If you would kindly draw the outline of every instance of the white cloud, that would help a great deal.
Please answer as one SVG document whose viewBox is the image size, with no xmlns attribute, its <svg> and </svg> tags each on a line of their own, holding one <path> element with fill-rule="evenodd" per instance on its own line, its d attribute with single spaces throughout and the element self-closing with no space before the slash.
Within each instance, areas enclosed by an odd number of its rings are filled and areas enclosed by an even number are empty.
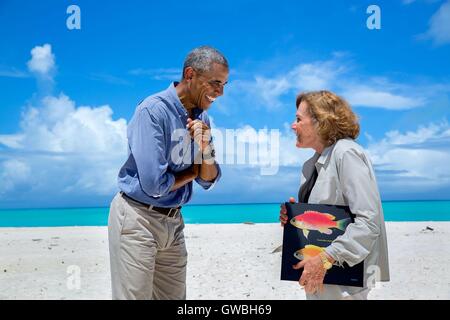
<svg viewBox="0 0 450 320">
<path fill-rule="evenodd" d="M 24 138 L 23 135 L 19 134 L 16 134 L 12 135 L 0 135 L 0 144 L 6 145 L 5 146 L 13 149 L 20 148 L 22 147 L 21 142 Z"/>
<path fill-rule="evenodd" d="M 10 159 L 1 163 L 0 168 L 0 179 L 2 182 L 0 185 L 0 196 L 3 194 L 8 192 L 27 183 L 31 173 L 31 168 L 25 162 L 14 159 Z"/>
<path fill-rule="evenodd" d="M 313 155 L 313 150 L 298 149 L 296 146 L 296 137 L 288 123 L 284 123 L 284 130 L 261 128 L 255 128 L 249 125 L 245 124 L 238 128 L 229 129 L 213 126 L 214 142 L 217 156 L 217 160 L 219 164 L 231 165 L 243 168 L 260 168 L 258 176 L 253 176 L 254 181 L 262 178 L 259 176 L 268 176 L 277 175 L 280 167 L 291 167 L 298 168 L 309 158 Z"/>
<path fill-rule="evenodd" d="M 226 93 L 218 103 L 218 110 L 226 114 L 231 114 L 230 110 L 238 101 L 243 105 L 261 106 L 271 111 L 278 109 L 285 105 L 283 98 L 288 96 L 292 104 L 292 97 L 301 91 L 322 90 L 331 90 L 343 96 L 355 107 L 369 107 L 393 110 L 400 110 L 416 108 L 425 105 L 428 97 L 435 95 L 439 91 L 448 90 L 447 86 L 441 86 L 441 90 L 428 90 L 429 86 L 422 85 L 418 86 L 396 83 L 386 78 L 380 77 L 365 78 L 349 72 L 353 69 L 341 59 L 347 55 L 335 55 L 333 59 L 326 61 L 319 61 L 297 65 L 287 72 L 270 77 L 258 74 L 251 80 L 233 80 L 227 88 Z"/>
<path fill-rule="evenodd" d="M 424 105 L 425 101 L 423 98 L 419 98 L 407 97 L 400 94 L 394 94 L 377 88 L 366 86 L 355 85 L 353 86 L 348 86 L 341 94 L 347 99 L 352 106 L 359 106 L 381 108 L 393 110 L 401 110 L 415 108 Z"/>
<path fill-rule="evenodd" d="M 38 107 L 30 106 L 22 117 L 21 132 L 13 135 L 0 135 L 0 144 L 7 146 L 14 152 L 10 154 L 11 158 L 3 162 L 2 176 L 8 181 L 8 191 L 14 191 L 14 186 L 22 186 L 25 182 L 36 191 L 43 192 L 49 188 L 53 189 L 58 185 L 58 191 L 107 195 L 115 190 L 117 173 L 126 155 L 126 123 L 124 119 L 112 120 L 112 109 L 107 105 L 97 107 L 81 106 L 77 107 L 69 97 L 61 93 L 58 97 L 48 96 L 43 99 Z M 11 174 L 18 168 L 29 168 L 29 170 L 22 170 L 20 175 Z M 22 167 L 17 167 L 18 162 Z"/>
<path fill-rule="evenodd" d="M 289 81 L 292 85 L 293 89 L 305 91 L 318 90 L 322 90 L 330 87 L 338 76 L 345 72 L 345 67 L 333 60 L 322 62 L 323 61 L 301 64 L 293 68 L 289 73 Z M 335 56 L 338 57 L 342 54 L 335 53 Z"/>
<path fill-rule="evenodd" d="M 398 131 L 386 132 L 385 137 L 376 142 L 372 137 L 366 149 L 375 168 L 380 189 L 384 195 L 392 198 L 415 193 L 416 192 L 421 194 L 437 191 L 450 186 L 450 172 L 447 167 L 450 162 L 450 125 L 445 121 L 441 123 L 432 123 L 426 126 L 422 126 L 413 131 L 402 132 Z M 313 155 L 313 151 L 309 149 L 300 149 L 295 146 L 295 135 L 291 132 L 289 123 L 284 123 L 284 130 L 280 135 L 279 149 L 277 149 L 279 160 L 279 170 L 273 175 L 261 175 L 260 163 L 256 165 L 245 164 L 247 165 L 226 164 L 222 165 L 224 173 L 220 185 L 216 186 L 215 193 L 234 197 L 236 194 L 229 190 L 235 190 L 237 184 L 246 187 L 246 192 L 250 195 L 242 195 L 242 199 L 251 201 L 257 195 L 265 194 L 264 201 L 280 201 L 280 196 L 296 196 L 296 192 L 299 186 L 301 168 L 304 162 Z M 252 132 L 259 131 L 246 124 L 240 128 L 242 136 L 252 136 Z M 258 140 L 246 140 L 248 144 L 247 152 L 257 149 Z M 236 148 L 232 156 L 237 157 L 238 150 Z M 267 161 L 267 155 L 263 155 L 262 162 Z M 225 130 L 223 127 L 217 130 Z"/>
<path fill-rule="evenodd" d="M 372 138 L 366 149 L 375 168 L 379 187 L 384 197 L 392 198 L 405 196 L 416 193 L 421 194 L 429 192 L 436 192 L 450 186 L 450 172 L 447 167 L 450 162 L 450 125 L 446 122 L 442 122 L 420 127 L 413 131 L 402 132 L 398 131 L 391 131 L 386 133 L 385 137 L 377 141 Z M 222 181 L 215 187 L 213 194 L 208 195 L 208 201 L 221 201 L 224 197 L 235 200 L 236 194 L 236 188 L 245 188 L 245 192 L 239 193 L 239 201 L 256 201 L 253 199 L 261 199 L 266 202 L 274 202 L 281 201 L 290 196 L 296 196 L 300 181 L 301 165 L 314 154 L 312 150 L 298 149 L 295 145 L 295 137 L 290 130 L 290 125 L 285 123 L 285 129 L 280 135 L 279 162 L 280 167 L 275 175 L 262 175 L 259 165 L 250 165 L 222 164 Z M 248 125 L 240 127 L 242 136 L 256 136 L 251 132 L 259 131 Z M 247 140 L 249 145 L 248 150 L 256 149 L 257 139 Z M 235 149 L 233 156 L 237 157 L 237 150 Z M 216 130 L 225 131 L 224 127 Z"/>
<path fill-rule="evenodd" d="M 257 74 L 250 80 L 238 79 L 230 82 L 226 89 L 226 94 L 221 98 L 217 104 L 218 110 L 225 114 L 230 114 L 229 107 L 235 105 L 238 100 L 240 105 L 251 105 L 255 108 L 262 106 L 270 111 L 278 109 L 284 105 L 283 100 L 283 96 L 296 94 L 300 91 L 325 89 L 333 83 L 335 78 L 343 72 L 344 67 L 337 65 L 335 61 L 316 62 L 297 65 L 288 72 L 270 77 L 263 75 Z"/>
<path fill-rule="evenodd" d="M 252 99 L 257 98 L 261 104 L 265 105 L 268 109 L 272 110 L 281 107 L 283 104 L 280 98 L 284 95 L 293 92 L 316 90 L 320 90 L 330 87 L 335 79 L 343 72 L 344 68 L 338 65 L 333 61 L 318 62 L 301 64 L 296 66 L 291 70 L 285 74 L 276 76 L 272 78 L 265 77 L 257 74 L 252 81 L 242 81 L 238 82 L 238 89 L 246 92 Z"/>
<path fill-rule="evenodd" d="M 117 188 L 117 174 L 126 157 L 127 150 L 126 123 L 124 119 L 112 120 L 112 109 L 108 105 L 96 107 L 79 106 L 67 96 L 62 93 L 58 96 L 48 96 L 42 99 L 37 106 L 29 106 L 22 116 L 21 129 L 17 134 L 0 136 L 0 144 L 9 148 L 10 153 L 0 165 L 0 176 L 4 182 L 0 192 L 4 196 L 27 190 L 36 194 L 52 193 L 78 196 L 83 194 L 96 195 L 111 195 Z M 246 125 L 234 130 L 237 134 L 233 149 L 218 149 L 218 159 L 224 151 L 234 159 L 227 172 L 233 177 L 240 172 L 241 179 L 249 183 L 249 192 L 269 191 L 276 187 L 275 181 L 286 181 L 294 185 L 293 191 L 298 181 L 301 164 L 312 155 L 312 151 L 295 148 L 296 139 L 289 126 L 286 122 L 284 131 L 280 132 L 279 141 L 275 147 L 266 144 L 271 143 L 270 132 L 265 128 L 261 130 Z M 237 163 L 237 158 L 242 150 L 237 148 L 239 140 L 247 144 L 246 152 L 255 149 L 257 163 Z M 261 168 L 267 168 L 271 165 L 279 166 L 273 175 L 261 175 Z M 225 128 L 215 128 L 211 117 L 212 126 L 225 137 Z M 289 176 L 284 175 L 288 167 Z M 227 167 L 224 156 L 223 166 Z M 277 158 L 275 162 L 273 158 L 274 152 Z M 260 149 L 262 143 L 264 150 Z"/>
<path fill-rule="evenodd" d="M 1 150 L 0 177 L 3 182 L 0 193 L 9 195 L 29 190 L 36 194 L 45 194 L 50 190 L 76 197 L 81 194 L 98 195 L 111 195 L 117 188 L 116 180 L 118 171 L 126 157 L 127 146 L 126 131 L 126 121 L 122 119 L 114 120 L 111 106 L 80 106 L 61 92 L 59 95 L 48 95 L 37 103 L 28 107 L 22 118 L 20 131 L 15 134 L 0 135 L 0 145 L 7 150 Z M 336 60 L 299 64 L 286 73 L 269 77 L 258 75 L 251 80 L 238 80 L 232 82 L 227 95 L 232 99 L 243 94 L 252 102 L 256 100 L 271 108 L 282 105 L 281 96 L 304 90 L 313 90 L 327 88 L 341 92 L 354 104 L 392 109 L 405 109 L 421 106 L 425 101 L 403 93 L 417 91 L 413 86 L 399 85 L 387 79 L 373 78 L 365 79 L 349 74 L 349 67 Z M 419 128 L 415 131 L 403 133 L 391 131 L 379 142 L 371 140 L 368 150 L 378 171 L 381 182 L 391 188 L 409 187 L 410 179 L 415 179 L 415 188 L 435 188 L 450 183 L 447 165 L 450 161 L 449 143 L 450 129 L 446 122 Z M 229 189 L 236 195 L 236 184 L 247 186 L 251 198 L 255 200 L 255 194 L 281 194 L 280 185 L 289 186 L 289 194 L 298 187 L 301 165 L 312 155 L 312 151 L 295 148 L 295 137 L 290 128 L 290 124 L 286 123 L 281 133 L 277 153 L 280 170 L 276 175 L 262 176 L 259 166 L 248 163 L 241 166 L 232 165 L 224 176 L 219 190 Z M 244 136 L 260 131 L 259 140 L 251 140 L 249 150 L 261 141 L 270 141 L 269 134 L 241 123 L 240 134 Z M 46 73 L 35 71 L 36 75 L 50 74 L 55 67 L 50 45 L 46 57 L 51 56 Z M 267 164 L 273 158 L 267 153 L 258 154 L 260 163 Z M 239 152 L 235 149 L 231 151 L 233 159 Z M 36 51 L 31 60 L 38 61 Z M 225 134 L 225 128 L 215 128 Z M 243 104 L 243 99 L 235 99 L 239 103 Z"/>
<path fill-rule="evenodd" d="M 392 145 L 411 145 L 424 144 L 431 141 L 435 142 L 438 141 L 450 141 L 450 129 L 447 122 L 444 122 L 439 124 L 432 123 L 427 126 L 422 126 L 417 129 L 417 131 L 409 131 L 403 134 L 398 131 L 391 131 L 386 133 L 386 135 Z"/>
<path fill-rule="evenodd" d="M 255 96 L 260 98 L 261 102 L 266 105 L 270 109 L 278 107 L 281 105 L 280 101 L 277 99 L 281 96 L 285 94 L 290 90 L 291 86 L 288 79 L 284 77 L 282 77 L 275 79 L 270 79 L 256 75 L 254 83 L 249 87 L 249 91 L 255 93 Z"/>
<path fill-rule="evenodd" d="M 426 34 L 427 37 L 432 39 L 435 44 L 440 45 L 450 43 L 450 1 L 448 0 L 440 6 L 438 10 L 431 18 L 429 23 L 430 27 Z"/>
<path fill-rule="evenodd" d="M 27 64 L 30 71 L 36 73 L 36 74 L 45 78 L 51 77 L 51 74 L 55 67 L 55 57 L 53 53 L 52 54 L 52 49 L 50 44 L 45 44 L 42 46 L 38 46 L 34 47 L 31 51 L 32 58 L 28 62 Z"/>
<path fill-rule="evenodd" d="M 26 78 L 30 76 L 26 73 L 22 71 L 18 70 L 14 68 L 3 68 L 1 69 L 0 70 L 0 77 L 20 78 Z"/>
<path fill-rule="evenodd" d="M 178 81 L 182 78 L 181 77 L 182 70 L 177 68 L 168 68 L 148 69 L 138 68 L 129 71 L 129 74 L 137 76 L 147 76 L 155 80 L 167 80 Z"/>
<path fill-rule="evenodd" d="M 427 126 L 420 127 L 415 131 L 410 131 L 403 133 L 396 131 L 387 132 L 384 138 L 377 142 L 370 142 L 367 148 L 369 154 L 379 174 L 380 183 L 385 185 L 389 189 L 397 192 L 424 191 L 441 188 L 450 185 L 450 172 L 448 168 L 450 161 L 450 128 L 447 122 L 438 124 L 432 123 Z"/>
</svg>

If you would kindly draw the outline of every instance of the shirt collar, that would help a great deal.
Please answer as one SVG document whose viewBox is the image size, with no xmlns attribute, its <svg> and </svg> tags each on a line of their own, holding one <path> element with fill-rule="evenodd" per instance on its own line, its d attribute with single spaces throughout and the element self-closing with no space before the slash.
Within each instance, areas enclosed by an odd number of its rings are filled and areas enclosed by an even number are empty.
<svg viewBox="0 0 450 320">
<path fill-rule="evenodd" d="M 175 105 L 176 109 L 180 116 L 185 116 L 186 118 L 188 114 L 187 111 L 180 100 L 178 96 L 175 88 L 178 83 L 179 82 L 172 82 L 169 86 L 167 90 L 168 96 L 171 101 Z"/>
<path fill-rule="evenodd" d="M 333 144 L 325 148 L 324 149 L 320 155 L 316 153 L 318 155 L 317 164 L 323 166 L 329 161 L 331 153 L 336 143 Z"/>
<path fill-rule="evenodd" d="M 172 82 L 169 86 L 167 90 L 168 96 L 170 98 L 171 102 L 173 102 L 179 115 L 187 117 L 188 115 L 186 108 L 183 105 L 177 94 L 175 87 L 180 83 L 178 82 Z M 200 116 L 199 115 L 204 111 L 199 108 L 194 108 L 193 111 L 193 118 L 196 119 Z"/>
</svg>

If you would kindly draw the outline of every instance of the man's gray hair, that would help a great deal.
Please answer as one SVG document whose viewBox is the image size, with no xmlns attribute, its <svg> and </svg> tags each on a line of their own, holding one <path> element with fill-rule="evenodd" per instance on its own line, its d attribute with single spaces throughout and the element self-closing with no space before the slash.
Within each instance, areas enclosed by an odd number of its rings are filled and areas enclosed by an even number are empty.
<svg viewBox="0 0 450 320">
<path fill-rule="evenodd" d="M 187 56 L 184 62 L 182 78 L 184 78 L 184 73 L 187 67 L 191 67 L 195 70 L 199 72 L 209 72 L 211 69 L 213 64 L 216 63 L 224 66 L 228 69 L 228 64 L 227 60 L 221 52 L 214 48 L 209 46 L 202 46 L 192 50 Z"/>
</svg>

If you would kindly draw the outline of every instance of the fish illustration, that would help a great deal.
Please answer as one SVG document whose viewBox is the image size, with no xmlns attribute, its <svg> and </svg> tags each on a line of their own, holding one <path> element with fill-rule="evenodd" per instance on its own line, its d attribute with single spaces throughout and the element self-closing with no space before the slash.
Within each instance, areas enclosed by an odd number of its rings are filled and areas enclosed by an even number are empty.
<svg viewBox="0 0 450 320">
<path fill-rule="evenodd" d="M 325 251 L 325 248 L 319 247 L 315 245 L 307 245 L 303 248 L 298 250 L 294 253 L 295 258 L 296 258 L 299 260 L 303 260 L 308 258 L 313 257 L 319 254 L 324 251 Z"/>
<path fill-rule="evenodd" d="M 330 228 L 336 228 L 340 230 L 344 231 L 346 227 L 352 220 L 348 218 L 336 221 L 335 220 L 335 216 L 327 213 L 323 213 L 316 211 L 305 211 L 303 214 L 293 217 L 290 221 L 291 224 L 296 227 L 303 230 L 304 238 L 308 238 L 309 231 L 314 230 L 329 235 L 333 232 Z"/>
</svg>

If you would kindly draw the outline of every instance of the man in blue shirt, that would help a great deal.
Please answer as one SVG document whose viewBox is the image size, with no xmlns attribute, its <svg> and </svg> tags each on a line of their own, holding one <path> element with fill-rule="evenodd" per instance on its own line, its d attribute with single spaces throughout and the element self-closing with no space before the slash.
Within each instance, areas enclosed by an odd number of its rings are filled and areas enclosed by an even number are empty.
<svg viewBox="0 0 450 320">
<path fill-rule="evenodd" d="M 226 58 L 215 48 L 203 46 L 192 50 L 185 59 L 181 83 L 172 83 L 167 89 L 144 99 L 137 107 L 134 115 L 128 126 L 128 158 L 120 170 L 118 177 L 119 192 L 111 203 L 108 225 L 112 288 L 113 299 L 186 299 L 186 274 L 187 254 L 183 232 L 184 224 L 181 214 L 181 207 L 191 199 L 194 180 L 208 191 L 220 179 L 221 171 L 214 158 L 215 153 L 211 137 L 209 119 L 206 112 L 215 99 L 222 95 L 228 79 L 229 68 Z"/>
</svg>

